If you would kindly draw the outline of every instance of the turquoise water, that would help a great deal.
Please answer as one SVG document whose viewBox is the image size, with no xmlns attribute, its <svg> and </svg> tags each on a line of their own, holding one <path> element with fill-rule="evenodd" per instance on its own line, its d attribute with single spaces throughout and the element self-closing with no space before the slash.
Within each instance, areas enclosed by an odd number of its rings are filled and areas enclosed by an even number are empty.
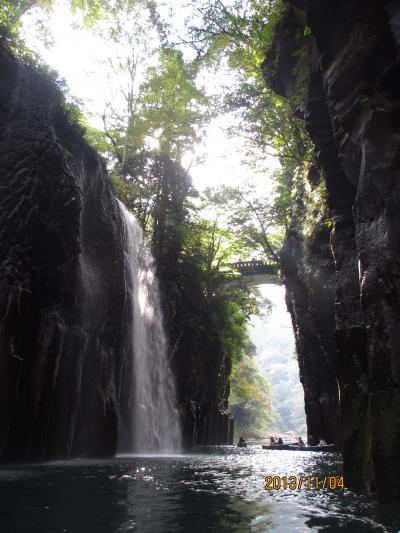
<svg viewBox="0 0 400 533">
<path fill-rule="evenodd" d="M 152 532 L 159 533 L 186 532 L 191 533 L 216 532 L 224 533 L 251 532 L 295 532 L 311 531 L 392 532 L 400 530 L 400 513 L 396 509 L 377 505 L 367 496 L 354 494 L 347 490 L 312 489 L 264 491 L 264 479 L 266 475 L 327 476 L 338 476 L 342 475 L 340 456 L 336 454 L 320 454 L 309 452 L 265 451 L 258 447 L 243 449 L 232 447 L 197 448 L 193 453 L 175 456 L 142 456 L 122 457 L 105 461 L 80 460 L 31 465 L 3 466 L 0 471 L 0 533 L 95 533 Z"/>
</svg>

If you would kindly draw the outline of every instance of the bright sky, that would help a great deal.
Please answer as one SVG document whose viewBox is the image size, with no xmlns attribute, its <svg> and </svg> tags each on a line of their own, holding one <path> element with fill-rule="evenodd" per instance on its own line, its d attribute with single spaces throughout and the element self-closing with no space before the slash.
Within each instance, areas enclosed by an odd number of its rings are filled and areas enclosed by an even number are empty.
<svg viewBox="0 0 400 533">
<path fill-rule="evenodd" d="M 299 369 L 298 362 L 293 356 L 295 349 L 295 342 L 291 317 L 287 310 L 285 300 L 285 286 L 276 284 L 266 284 L 258 287 L 262 296 L 270 300 L 272 304 L 272 313 L 262 317 L 253 316 L 249 330 L 250 337 L 256 348 L 257 358 L 262 372 L 269 381 L 273 400 L 278 412 L 281 411 L 282 417 L 286 422 L 291 421 L 293 431 L 298 434 L 305 433 L 306 424 L 304 410 L 304 391 L 299 380 Z"/>
<path fill-rule="evenodd" d="M 109 93 L 111 89 L 106 69 L 101 68 L 102 62 L 108 53 L 106 44 L 102 38 L 85 31 L 79 31 L 73 28 L 74 19 L 68 7 L 60 3 L 55 10 L 55 14 L 43 23 L 50 25 L 51 36 L 54 40 L 52 46 L 45 47 L 34 30 L 35 26 L 40 19 L 39 10 L 33 10 L 24 19 L 24 37 L 29 47 L 40 53 L 44 60 L 60 74 L 67 82 L 72 94 L 83 101 L 86 109 L 92 112 L 103 109 Z"/>
<path fill-rule="evenodd" d="M 124 85 L 124 80 L 110 75 L 110 70 L 104 62 L 107 57 L 120 55 L 121 51 L 103 38 L 89 31 L 73 28 L 77 19 L 72 16 L 65 2 L 60 0 L 48 20 L 42 20 L 43 25 L 51 29 L 52 46 L 46 48 L 38 37 L 35 29 L 40 19 L 38 12 L 32 11 L 24 20 L 25 39 L 29 47 L 38 52 L 49 65 L 56 70 L 66 81 L 72 95 L 79 98 L 83 102 L 85 110 L 93 116 L 89 120 L 94 126 L 102 130 L 102 122 L 100 118 L 108 101 L 112 100 L 114 107 L 118 101 L 119 87 Z M 244 146 L 244 141 L 240 138 L 229 138 L 224 131 L 232 117 L 221 117 L 212 121 L 208 127 L 204 143 L 195 150 L 195 154 L 207 154 L 201 164 L 191 168 L 191 173 L 195 187 L 200 191 L 210 186 L 215 187 L 221 185 L 238 185 L 254 177 L 254 172 L 242 163 Z M 218 92 L 218 84 L 229 82 L 229 74 L 210 74 L 207 80 L 207 88 Z M 260 186 L 264 191 L 272 188 L 266 172 L 260 178 Z M 270 156 L 267 160 L 267 167 L 272 171 L 278 168 L 279 162 Z M 187 154 L 183 161 L 184 164 L 189 164 L 194 154 Z M 183 15 L 177 22 L 177 27 L 183 23 Z"/>
</svg>

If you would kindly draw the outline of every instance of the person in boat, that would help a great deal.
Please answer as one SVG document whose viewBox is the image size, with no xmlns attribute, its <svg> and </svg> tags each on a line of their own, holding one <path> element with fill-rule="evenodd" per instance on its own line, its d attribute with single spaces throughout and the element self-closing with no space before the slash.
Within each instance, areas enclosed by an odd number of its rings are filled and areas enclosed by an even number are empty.
<svg viewBox="0 0 400 533">
<path fill-rule="evenodd" d="M 283 441 L 281 437 L 279 437 L 277 444 L 279 445 L 283 445 Z"/>
<path fill-rule="evenodd" d="M 298 446 L 305 446 L 305 444 L 301 436 L 299 436 L 298 439 Z"/>
<path fill-rule="evenodd" d="M 245 438 L 242 436 L 239 438 L 239 444 L 245 444 L 246 442 Z"/>
<path fill-rule="evenodd" d="M 319 444 L 318 442 L 318 446 L 327 446 L 327 442 L 323 439 L 320 439 Z"/>
<path fill-rule="evenodd" d="M 270 439 L 270 446 L 274 446 L 277 445 L 277 442 L 274 436 L 271 436 Z"/>
</svg>

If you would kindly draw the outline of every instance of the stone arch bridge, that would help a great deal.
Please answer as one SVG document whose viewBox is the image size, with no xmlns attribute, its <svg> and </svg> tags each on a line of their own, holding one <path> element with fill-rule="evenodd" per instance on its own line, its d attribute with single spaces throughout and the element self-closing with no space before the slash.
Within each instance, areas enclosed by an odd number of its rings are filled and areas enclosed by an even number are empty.
<svg viewBox="0 0 400 533">
<path fill-rule="evenodd" d="M 280 284 L 280 275 L 279 266 L 276 264 L 267 264 L 262 261 L 253 259 L 249 261 L 239 261 L 228 265 L 232 274 L 239 272 L 242 278 L 250 285 L 261 285 L 269 283 Z"/>
</svg>

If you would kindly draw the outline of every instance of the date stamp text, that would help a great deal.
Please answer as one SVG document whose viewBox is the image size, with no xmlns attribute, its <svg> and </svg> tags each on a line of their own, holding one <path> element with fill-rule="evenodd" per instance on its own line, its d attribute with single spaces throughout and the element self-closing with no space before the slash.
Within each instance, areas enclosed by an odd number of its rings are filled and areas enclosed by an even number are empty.
<svg viewBox="0 0 400 533">
<path fill-rule="evenodd" d="M 288 476 L 269 475 L 265 477 L 265 490 L 269 491 L 272 490 L 288 490 L 312 489 L 344 490 L 344 476 L 294 476 L 296 475 Z"/>
</svg>

